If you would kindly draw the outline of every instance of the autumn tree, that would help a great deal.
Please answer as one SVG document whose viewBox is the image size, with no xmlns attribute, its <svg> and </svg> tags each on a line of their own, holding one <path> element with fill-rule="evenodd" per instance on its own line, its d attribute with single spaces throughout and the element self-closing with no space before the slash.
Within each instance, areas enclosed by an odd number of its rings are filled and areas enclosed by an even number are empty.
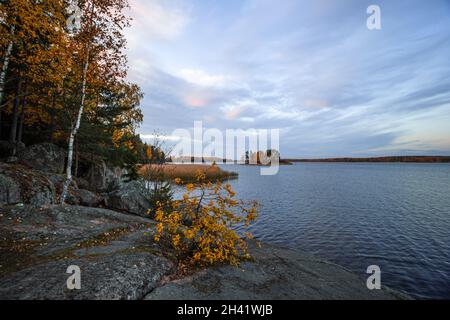
<svg viewBox="0 0 450 320">
<path fill-rule="evenodd" d="M 122 32 L 129 24 L 129 19 L 122 13 L 129 4 L 124 0 L 0 0 L 0 118 L 5 130 L 0 127 L 0 136 L 5 136 L 15 146 L 9 155 L 14 155 L 19 142 L 31 143 L 50 142 L 67 148 L 66 187 L 61 198 L 65 198 L 73 174 L 77 175 L 78 161 L 80 153 L 86 160 L 86 153 L 96 159 L 102 159 L 115 166 L 135 168 L 137 163 L 145 163 L 148 146 L 142 142 L 136 130 L 143 119 L 140 103 L 144 94 L 138 86 L 126 81 L 127 62 L 123 50 L 125 42 Z M 14 161 L 16 157 L 10 157 L 10 161 Z"/>
<path fill-rule="evenodd" d="M 215 183 L 209 182 L 203 172 L 198 172 L 196 183 L 187 184 L 185 195 L 179 200 L 164 202 L 159 202 L 155 211 L 148 211 L 154 215 L 157 222 L 156 234 L 153 239 L 158 242 L 163 242 L 173 249 L 178 259 L 178 266 L 181 272 L 185 272 L 194 267 L 203 267 L 220 263 L 225 263 L 238 266 L 241 260 L 251 257 L 248 252 L 247 243 L 243 237 L 252 238 L 250 233 L 239 234 L 236 230 L 237 225 L 247 229 L 257 218 L 259 205 L 256 201 L 246 201 L 236 199 L 236 195 L 230 184 L 224 184 L 219 181 Z M 182 184 L 181 179 L 177 178 L 175 183 Z"/>
<path fill-rule="evenodd" d="M 76 135 L 77 135 L 85 109 L 94 108 L 98 106 L 97 102 L 98 94 L 95 90 L 103 83 L 114 82 L 126 76 L 126 58 L 123 52 L 125 41 L 122 30 L 129 25 L 129 20 L 123 13 L 124 9 L 128 7 L 127 0 L 83 0 L 78 2 L 78 6 L 81 13 L 81 23 L 80 28 L 73 37 L 75 59 L 81 67 L 80 88 L 80 99 L 79 104 L 71 125 L 69 136 L 66 172 L 66 179 L 61 197 L 61 203 L 63 204 L 67 195 L 68 187 L 71 183 L 72 177 L 73 148 Z"/>
<path fill-rule="evenodd" d="M 64 36 L 65 16 L 64 11 L 66 2 L 58 0 L 37 1 L 23 0 L 9 0 L 3 2 L 1 8 L 1 18 L 2 48 L 6 47 L 3 60 L 2 70 L 0 76 L 0 102 L 2 109 L 12 104 L 10 112 L 12 113 L 9 137 L 11 144 L 21 140 L 27 105 L 27 96 L 34 91 L 33 88 L 42 85 L 43 81 L 48 78 L 55 56 L 60 56 L 61 52 L 66 49 L 63 44 Z M 13 92 L 9 101 L 3 102 L 5 87 L 7 82 L 15 84 Z M 5 80 L 8 72 L 8 81 Z"/>
</svg>

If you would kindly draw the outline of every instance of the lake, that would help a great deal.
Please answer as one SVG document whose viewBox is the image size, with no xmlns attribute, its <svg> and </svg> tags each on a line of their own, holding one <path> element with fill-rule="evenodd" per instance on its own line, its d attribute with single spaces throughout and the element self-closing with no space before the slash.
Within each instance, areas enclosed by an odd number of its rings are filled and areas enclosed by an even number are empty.
<svg viewBox="0 0 450 320">
<path fill-rule="evenodd" d="M 407 293 L 415 298 L 450 298 L 450 164 L 364 163 L 299 163 L 292 166 L 282 166 L 277 176 L 260 176 L 260 167 L 236 165 L 224 165 L 223 169 L 239 172 L 239 179 L 229 181 L 240 198 L 258 200 L 262 206 L 259 220 L 250 228 L 256 238 L 264 242 L 305 251 L 345 267 L 367 279 L 366 269 L 370 265 L 379 265 L 382 272 L 382 284 Z"/>
</svg>

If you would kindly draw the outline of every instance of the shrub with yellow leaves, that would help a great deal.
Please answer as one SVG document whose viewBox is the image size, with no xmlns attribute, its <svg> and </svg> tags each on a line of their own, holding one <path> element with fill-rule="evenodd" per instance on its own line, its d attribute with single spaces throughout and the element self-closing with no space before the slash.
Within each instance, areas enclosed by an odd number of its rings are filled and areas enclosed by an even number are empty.
<svg viewBox="0 0 450 320">
<path fill-rule="evenodd" d="M 218 181 L 214 183 L 207 181 L 204 173 L 199 172 L 197 176 L 197 183 L 187 184 L 185 192 L 181 200 L 174 200 L 169 203 L 159 203 L 155 213 L 155 220 L 158 222 L 154 241 L 163 241 L 174 249 L 179 262 L 180 270 L 185 271 L 193 267 L 203 267 L 219 263 L 223 263 L 238 266 L 242 260 L 250 258 L 246 240 L 238 234 L 235 227 L 239 225 L 246 229 L 257 219 L 259 204 L 255 201 L 235 200 L 236 194 L 230 185 Z M 250 232 L 244 232 L 245 237 L 252 238 Z M 174 179 L 177 184 L 182 185 L 181 179 Z"/>
</svg>

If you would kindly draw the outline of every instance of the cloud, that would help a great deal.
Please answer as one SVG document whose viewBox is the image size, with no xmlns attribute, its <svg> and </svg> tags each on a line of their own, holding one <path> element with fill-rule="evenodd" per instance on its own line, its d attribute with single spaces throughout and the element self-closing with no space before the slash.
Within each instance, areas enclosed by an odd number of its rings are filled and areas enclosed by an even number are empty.
<svg viewBox="0 0 450 320">
<path fill-rule="evenodd" d="M 182 69 L 179 73 L 182 78 L 189 82 L 200 86 L 211 87 L 219 87 L 224 86 L 225 82 L 225 77 L 222 75 L 210 75 L 203 70 L 195 69 Z"/>
<path fill-rule="evenodd" d="M 144 34 L 147 40 L 153 39 L 164 40 L 169 40 L 180 36 L 189 21 L 189 18 L 182 6 L 172 1 L 150 0 L 130 0 L 131 14 L 133 18 L 133 31 L 137 31 L 141 34 Z M 139 37 L 133 39 L 133 34 L 130 32 L 129 37 L 136 41 L 132 44 L 137 45 L 142 44 Z"/>
<path fill-rule="evenodd" d="M 256 102 L 251 100 L 240 100 L 225 105 L 221 107 L 221 109 L 226 119 L 233 120 L 238 118 L 246 111 L 250 108 L 256 106 Z"/>
<path fill-rule="evenodd" d="M 183 138 L 179 136 L 169 135 L 150 134 L 140 134 L 141 139 L 149 141 L 156 141 L 154 140 L 167 141 L 176 142 L 181 140 Z"/>
<path fill-rule="evenodd" d="M 327 101 L 323 99 L 308 99 L 304 101 L 303 105 L 307 108 L 316 108 L 318 109 L 327 107 L 329 105 Z"/>
<path fill-rule="evenodd" d="M 249 0 L 240 2 L 132 0 L 137 22 L 128 38 L 133 45 L 130 51 L 130 78 L 139 83 L 145 92 L 143 104 L 145 119 L 141 132 L 151 132 L 156 128 L 170 133 L 174 128 L 191 128 L 194 121 L 199 120 L 223 130 L 227 128 L 281 128 L 281 152 L 287 156 L 319 156 L 374 155 L 395 152 L 437 153 L 450 154 L 450 131 L 447 127 L 450 111 L 450 66 L 447 62 L 450 49 L 450 8 L 445 1 L 436 0 L 432 5 L 412 0 L 407 13 L 400 3 L 380 0 L 382 10 L 383 30 L 374 32 L 366 29 L 366 9 L 371 1 L 351 0 L 343 2 L 327 0 L 313 2 L 288 0 L 279 2 L 264 0 Z"/>
<path fill-rule="evenodd" d="M 201 95 L 197 94 L 188 94 L 188 95 L 184 97 L 184 102 L 189 106 L 194 108 L 198 108 L 207 106 L 209 103 L 209 101 L 207 97 L 202 97 Z"/>
</svg>

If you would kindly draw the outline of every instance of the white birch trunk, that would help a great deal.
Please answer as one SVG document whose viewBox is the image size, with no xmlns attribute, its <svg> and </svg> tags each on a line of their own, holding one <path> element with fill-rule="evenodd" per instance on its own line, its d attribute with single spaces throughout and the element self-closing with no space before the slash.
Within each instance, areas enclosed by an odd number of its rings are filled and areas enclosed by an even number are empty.
<svg viewBox="0 0 450 320">
<path fill-rule="evenodd" d="M 5 55 L 3 64 L 0 76 L 0 104 L 2 103 L 3 99 L 5 83 L 6 75 L 8 69 L 10 56 L 12 51 L 13 45 L 13 43 L 14 42 L 10 41 L 7 48 Z M 13 34 L 14 30 L 14 26 L 11 27 L 11 31 Z"/>
<path fill-rule="evenodd" d="M 65 205 L 65 200 L 67 196 L 69 186 L 72 181 L 72 172 L 73 152 L 73 148 L 75 137 L 79 129 L 81 122 L 82 114 L 83 116 L 85 98 L 86 94 L 86 88 L 87 74 L 89 66 L 89 47 L 86 53 L 86 58 L 83 73 L 81 102 L 76 121 L 75 125 L 72 127 L 69 139 L 68 148 L 68 153 L 66 171 L 66 180 L 64 184 L 63 189 L 61 196 L 61 205 Z"/>
</svg>

